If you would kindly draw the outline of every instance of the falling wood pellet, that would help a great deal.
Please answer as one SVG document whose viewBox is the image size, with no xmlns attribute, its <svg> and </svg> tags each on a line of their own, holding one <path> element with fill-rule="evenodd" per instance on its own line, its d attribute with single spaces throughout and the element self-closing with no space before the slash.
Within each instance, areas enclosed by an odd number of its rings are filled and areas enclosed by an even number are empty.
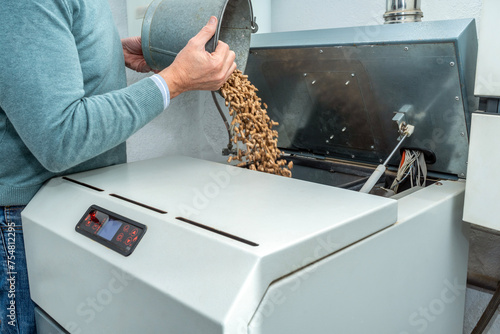
<svg viewBox="0 0 500 334">
<path fill-rule="evenodd" d="M 280 125 L 267 115 L 267 106 L 257 95 L 258 90 L 241 71 L 236 70 L 221 88 L 221 93 L 224 98 L 229 109 L 229 113 L 233 118 L 231 124 L 233 131 L 233 135 L 232 140 L 235 145 L 241 143 L 247 146 L 245 150 L 238 149 L 237 153 L 228 158 L 228 163 L 236 160 L 240 162 L 237 166 L 268 173 L 291 177 L 292 162 L 287 163 L 285 159 L 282 159 L 283 152 L 277 148 L 278 136 L 278 132 L 272 128 Z"/>
</svg>

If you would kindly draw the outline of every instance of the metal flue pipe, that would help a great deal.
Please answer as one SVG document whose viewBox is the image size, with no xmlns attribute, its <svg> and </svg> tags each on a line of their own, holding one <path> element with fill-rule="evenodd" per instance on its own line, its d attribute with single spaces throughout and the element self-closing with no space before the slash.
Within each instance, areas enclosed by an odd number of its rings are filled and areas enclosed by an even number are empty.
<svg viewBox="0 0 500 334">
<path fill-rule="evenodd" d="M 420 22 L 422 17 L 423 17 L 423 13 L 420 8 L 421 0 L 387 0 L 386 7 L 386 13 L 384 14 L 385 24 L 401 23 L 412 22 Z"/>
</svg>

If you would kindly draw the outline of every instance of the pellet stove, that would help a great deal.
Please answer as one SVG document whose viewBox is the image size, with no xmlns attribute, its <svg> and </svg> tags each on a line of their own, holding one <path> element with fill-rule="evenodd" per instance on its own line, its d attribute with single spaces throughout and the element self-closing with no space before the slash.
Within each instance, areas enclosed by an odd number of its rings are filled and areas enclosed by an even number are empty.
<svg viewBox="0 0 500 334">
<path fill-rule="evenodd" d="M 477 48 L 476 28 L 473 19 L 254 35 L 246 73 L 257 87 L 271 117 L 279 122 L 279 145 L 295 163 L 292 179 L 185 157 L 168 157 L 120 165 L 53 179 L 42 188 L 23 213 L 27 257 L 32 298 L 37 305 L 38 333 L 167 333 L 171 334 L 388 333 L 457 333 L 462 332 L 468 252 L 468 226 L 462 222 L 470 115 L 478 105 L 472 94 Z M 389 170 L 369 195 L 357 191 L 398 143 L 398 124 L 392 119 L 398 114 L 416 129 L 401 147 L 424 151 L 428 159 L 429 180 L 426 187 L 414 187 L 390 197 L 384 190 L 399 165 L 399 152 L 388 163 Z"/>
</svg>

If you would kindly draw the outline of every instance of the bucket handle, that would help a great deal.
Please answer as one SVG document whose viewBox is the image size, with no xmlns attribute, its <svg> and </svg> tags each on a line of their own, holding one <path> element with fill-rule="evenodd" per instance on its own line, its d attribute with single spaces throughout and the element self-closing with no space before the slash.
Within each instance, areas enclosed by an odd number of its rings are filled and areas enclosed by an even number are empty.
<svg viewBox="0 0 500 334">
<path fill-rule="evenodd" d="M 251 19 L 251 27 L 252 33 L 256 33 L 258 30 L 258 24 L 256 22 L 256 17 L 254 16 L 253 7 L 251 0 L 248 0 L 249 4 Z"/>
</svg>

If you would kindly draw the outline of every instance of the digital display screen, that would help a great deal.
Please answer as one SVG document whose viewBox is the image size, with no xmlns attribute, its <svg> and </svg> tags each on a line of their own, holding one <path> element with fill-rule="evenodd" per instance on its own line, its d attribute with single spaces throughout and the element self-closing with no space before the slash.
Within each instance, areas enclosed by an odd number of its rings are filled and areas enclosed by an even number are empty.
<svg viewBox="0 0 500 334">
<path fill-rule="evenodd" d="M 116 233 L 120 228 L 122 226 L 122 222 L 109 218 L 107 222 L 100 229 L 97 234 L 101 237 L 105 238 L 107 240 L 111 241 Z"/>
</svg>

